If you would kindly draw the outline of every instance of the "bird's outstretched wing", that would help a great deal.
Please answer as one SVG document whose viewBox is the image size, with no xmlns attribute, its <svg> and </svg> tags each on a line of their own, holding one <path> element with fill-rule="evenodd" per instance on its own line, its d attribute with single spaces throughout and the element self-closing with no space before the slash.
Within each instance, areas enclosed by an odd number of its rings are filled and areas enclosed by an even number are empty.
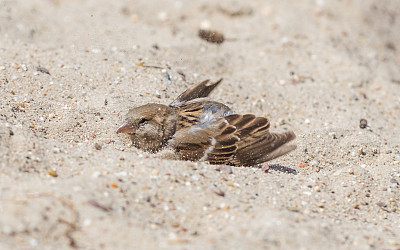
<svg viewBox="0 0 400 250">
<path fill-rule="evenodd" d="M 208 97 L 208 96 L 214 89 L 216 87 L 221 83 L 223 79 L 222 78 L 215 82 L 213 83 L 208 80 L 201 82 L 188 89 L 178 96 L 169 106 L 173 107 L 177 106 L 194 99 Z"/>
<path fill-rule="evenodd" d="M 241 165 L 248 166 L 257 164 L 274 159 L 287 153 L 295 149 L 296 145 L 288 145 L 286 144 L 295 138 L 295 134 L 291 131 L 280 134 L 270 133 L 269 130 L 270 124 L 267 118 L 260 117 L 250 114 L 242 115 L 238 114 L 234 114 L 220 118 L 209 124 L 200 124 L 184 129 L 177 131 L 169 143 L 176 151 L 179 157 L 183 160 L 190 160 L 194 161 L 201 160 L 205 160 L 213 164 L 227 164 L 241 166 Z"/>
</svg>

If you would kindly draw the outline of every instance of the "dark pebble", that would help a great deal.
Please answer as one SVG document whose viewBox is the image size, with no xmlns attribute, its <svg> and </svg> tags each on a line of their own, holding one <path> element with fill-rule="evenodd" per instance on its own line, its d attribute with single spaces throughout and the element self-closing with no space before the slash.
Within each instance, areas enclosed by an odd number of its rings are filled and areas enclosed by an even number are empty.
<svg viewBox="0 0 400 250">
<path fill-rule="evenodd" d="M 96 150 L 101 150 L 102 148 L 102 147 L 99 143 L 95 143 L 94 147 L 95 147 Z"/>
<path fill-rule="evenodd" d="M 210 30 L 206 30 L 200 29 L 198 33 L 198 36 L 202 39 L 206 41 L 211 43 L 215 43 L 219 44 L 223 43 L 225 39 L 223 34 L 219 33 L 220 32 Z"/>
<path fill-rule="evenodd" d="M 359 126 L 361 129 L 365 129 L 367 127 L 368 123 L 366 119 L 360 119 L 360 123 Z"/>
</svg>

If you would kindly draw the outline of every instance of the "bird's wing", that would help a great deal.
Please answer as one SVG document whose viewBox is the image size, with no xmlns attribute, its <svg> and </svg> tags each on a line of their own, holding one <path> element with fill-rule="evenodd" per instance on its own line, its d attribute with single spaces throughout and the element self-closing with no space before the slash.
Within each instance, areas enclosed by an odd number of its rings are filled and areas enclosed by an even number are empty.
<svg viewBox="0 0 400 250">
<path fill-rule="evenodd" d="M 188 128 L 194 125 L 207 122 L 210 123 L 210 121 L 205 121 L 208 119 L 214 119 L 215 122 L 219 118 L 227 115 L 234 112 L 230 110 L 230 108 L 223 104 L 218 102 L 208 100 L 207 98 L 200 98 L 185 103 L 176 107 L 175 107 L 179 116 L 177 130 Z"/>
<path fill-rule="evenodd" d="M 237 150 L 234 159 L 230 162 L 234 165 L 253 165 L 268 161 L 288 153 L 296 148 L 296 145 L 288 145 L 287 143 L 295 139 L 295 135 L 291 130 L 280 134 L 269 132 L 270 124 L 269 119 L 262 117 L 257 117 L 251 114 L 242 115 L 236 114 L 225 117 L 231 126 L 235 126 L 236 130 L 235 134 L 241 139 L 237 143 Z"/>
<path fill-rule="evenodd" d="M 208 80 L 199 83 L 188 89 L 178 96 L 169 106 L 174 107 L 182 104 L 186 102 L 194 99 L 208 97 L 208 96 L 214 89 L 216 87 L 221 83 L 223 79 L 222 78 L 215 82 L 213 83 Z"/>
<path fill-rule="evenodd" d="M 209 124 L 200 124 L 178 131 L 169 143 L 176 151 L 182 160 L 205 160 L 213 164 L 252 165 L 258 164 L 276 158 L 289 152 L 295 149 L 296 145 L 285 145 L 296 137 L 292 131 L 280 134 L 270 133 L 269 130 L 270 124 L 267 118 L 260 117 L 250 114 L 243 115 L 235 114 L 220 118 Z"/>
<path fill-rule="evenodd" d="M 173 138 L 169 141 L 169 145 L 174 148 L 180 159 L 184 160 L 199 161 L 203 160 L 208 161 L 212 164 L 226 164 L 232 159 L 237 149 L 237 145 L 236 144 L 239 140 L 238 136 L 233 133 L 236 129 L 232 126 L 224 119 L 221 118 L 209 125 L 202 124 L 193 126 L 189 128 L 183 129 L 176 132 Z"/>
</svg>

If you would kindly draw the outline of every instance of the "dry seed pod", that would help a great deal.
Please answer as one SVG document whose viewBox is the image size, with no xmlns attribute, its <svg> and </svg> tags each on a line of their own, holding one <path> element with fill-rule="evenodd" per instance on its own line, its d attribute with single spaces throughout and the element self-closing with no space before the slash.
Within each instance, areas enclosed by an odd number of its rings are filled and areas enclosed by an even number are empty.
<svg viewBox="0 0 400 250">
<path fill-rule="evenodd" d="M 207 41 L 207 42 L 220 44 L 224 42 L 224 39 L 225 41 L 224 35 L 216 31 L 200 29 L 198 33 L 198 36 L 202 39 Z"/>
</svg>

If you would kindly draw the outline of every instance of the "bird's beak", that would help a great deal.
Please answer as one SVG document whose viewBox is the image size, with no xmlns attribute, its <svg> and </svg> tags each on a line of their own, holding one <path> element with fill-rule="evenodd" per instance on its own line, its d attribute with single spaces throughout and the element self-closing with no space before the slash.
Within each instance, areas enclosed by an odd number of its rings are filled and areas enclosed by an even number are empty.
<svg viewBox="0 0 400 250">
<path fill-rule="evenodd" d="M 135 129 L 130 125 L 128 121 L 124 121 L 122 125 L 117 129 L 116 133 L 124 133 L 131 134 L 135 133 Z"/>
</svg>

